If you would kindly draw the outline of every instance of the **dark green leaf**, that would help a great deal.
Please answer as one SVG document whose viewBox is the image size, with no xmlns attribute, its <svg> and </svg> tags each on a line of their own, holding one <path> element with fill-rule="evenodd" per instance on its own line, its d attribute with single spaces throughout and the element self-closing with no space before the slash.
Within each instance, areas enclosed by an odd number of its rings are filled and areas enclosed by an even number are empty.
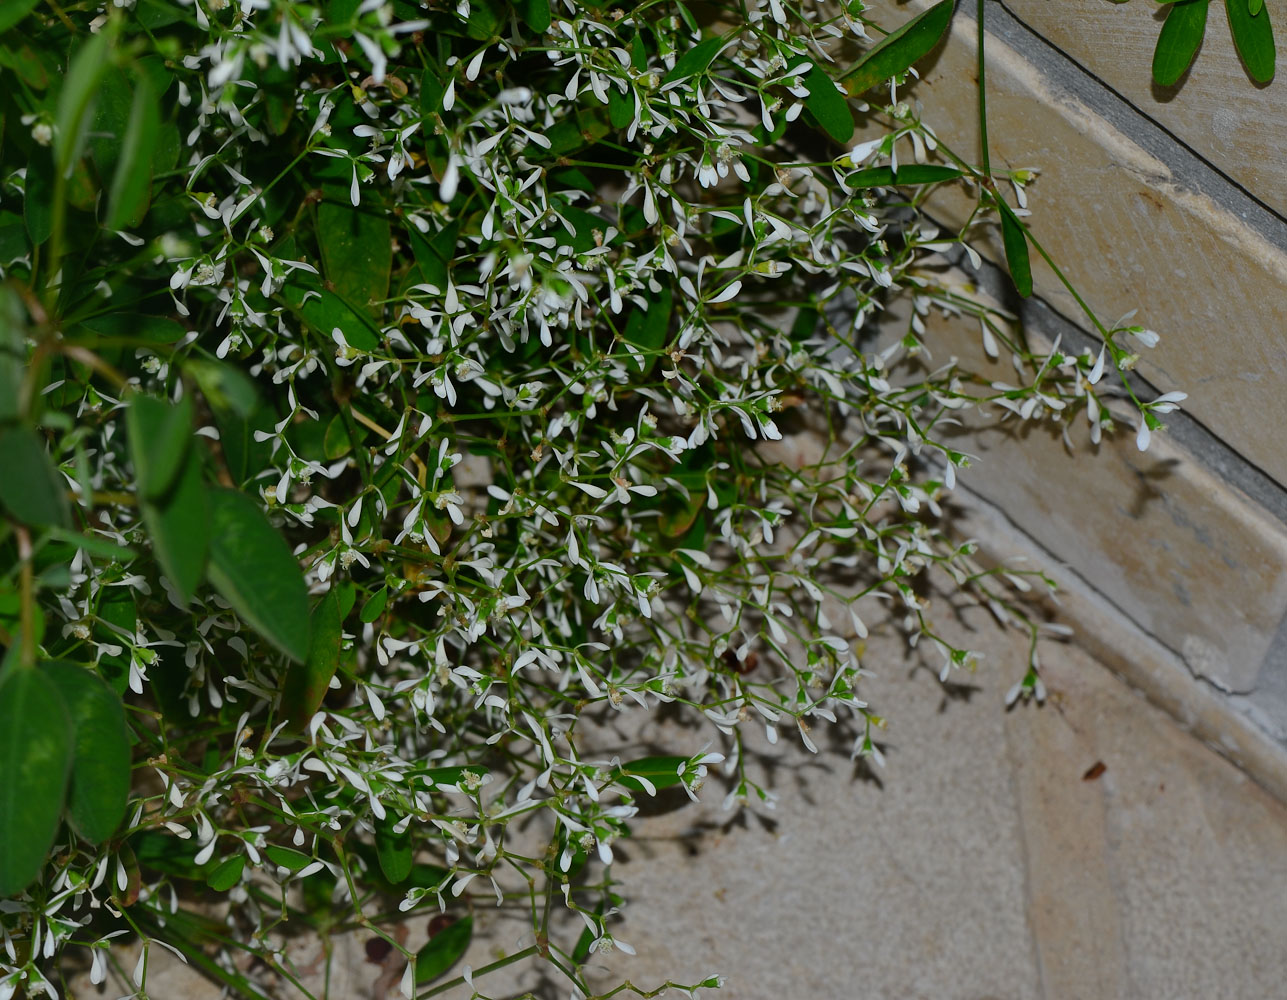
<svg viewBox="0 0 1287 1000">
<path fill-rule="evenodd" d="M 276 845 L 269 845 L 264 848 L 264 853 L 274 864 L 293 872 L 298 872 L 315 860 L 308 855 L 296 850 Z"/>
<path fill-rule="evenodd" d="M 132 549 L 117 544 L 98 535 L 84 534 L 72 530 L 56 527 L 50 527 L 45 530 L 49 538 L 72 545 L 83 550 L 91 555 L 110 560 L 125 562 L 137 554 Z"/>
<path fill-rule="evenodd" d="M 368 317 L 363 312 L 353 308 L 336 294 L 328 290 L 322 290 L 319 297 L 315 295 L 298 307 L 298 312 L 311 327 L 333 347 L 332 334 L 335 329 L 339 329 L 345 340 L 350 346 L 360 351 L 373 351 L 379 346 L 379 338 Z"/>
<path fill-rule="evenodd" d="M 121 312 L 98 316 L 82 321 L 81 325 L 104 337 L 163 344 L 173 343 L 185 336 L 186 330 L 184 325 L 172 319 L 161 316 Z"/>
<path fill-rule="evenodd" d="M 328 200 L 318 206 L 318 237 L 326 277 L 338 295 L 360 310 L 367 310 L 387 297 L 390 277 L 392 254 L 391 230 L 388 216 L 382 212 L 377 214 Z M 383 307 L 376 305 L 377 313 Z"/>
<path fill-rule="evenodd" d="M 211 518 L 208 492 L 204 482 L 198 449 L 190 448 L 179 475 L 168 493 L 154 502 L 145 500 L 141 503 L 141 512 L 157 561 L 182 601 L 190 601 L 205 570 L 210 547 Z"/>
<path fill-rule="evenodd" d="M 621 784 L 638 791 L 647 791 L 646 787 L 637 777 L 643 777 L 658 790 L 678 784 L 681 779 L 679 768 L 686 763 L 687 758 L 678 756 L 651 756 L 642 758 L 623 764 L 617 769 L 616 780 Z"/>
<path fill-rule="evenodd" d="M 472 917 L 466 916 L 456 921 L 432 937 L 428 943 L 417 954 L 415 968 L 415 980 L 418 985 L 430 982 L 440 977 L 466 953 L 472 936 Z"/>
<path fill-rule="evenodd" d="M 623 94 L 614 86 L 609 88 L 608 114 L 611 125 L 618 129 L 626 129 L 634 118 L 634 102 L 629 93 Z"/>
<path fill-rule="evenodd" d="M 672 294 L 668 288 L 663 287 L 646 308 L 634 308 L 627 319 L 622 335 L 624 340 L 645 352 L 657 351 L 665 344 L 669 333 L 672 304 Z"/>
<path fill-rule="evenodd" d="M 1273 35 L 1267 7 L 1253 15 L 1242 0 L 1226 0 L 1226 9 L 1233 41 L 1249 76 L 1257 83 L 1268 83 L 1274 76 L 1276 55 Z"/>
<path fill-rule="evenodd" d="M 0 8 L 0 32 L 5 31 L 25 18 L 36 6 L 39 0 L 7 0 Z"/>
<path fill-rule="evenodd" d="M 311 622 L 311 638 L 307 656 L 303 661 L 292 663 L 287 672 L 283 687 L 282 712 L 299 729 L 303 729 L 318 709 L 333 676 L 338 668 L 341 649 L 343 617 L 340 612 L 338 589 L 333 587 L 324 597 L 313 612 Z"/>
<path fill-rule="evenodd" d="M 365 623 L 372 623 L 382 615 L 387 604 L 388 594 L 387 587 L 382 587 L 365 601 L 360 612 L 360 619 Z"/>
<path fill-rule="evenodd" d="M 67 710 L 54 684 L 44 673 L 28 668 L 14 668 L 0 684 L 0 899 L 21 892 L 39 873 L 57 830 L 72 757 L 72 732 Z"/>
<path fill-rule="evenodd" d="M 661 82 L 665 85 L 702 73 L 708 68 L 721 48 L 729 41 L 721 36 L 706 39 L 684 53 L 676 62 L 672 69 L 666 73 Z"/>
<path fill-rule="evenodd" d="M 572 954 L 572 961 L 579 966 L 585 962 L 590 955 L 590 951 L 596 936 L 588 925 L 579 937 Z M 596 916 L 603 917 L 604 905 L 601 901 L 595 910 Z"/>
<path fill-rule="evenodd" d="M 206 400 L 217 414 L 230 414 L 244 420 L 250 418 L 259 404 L 259 396 L 254 382 L 236 368 L 223 362 L 194 359 L 188 359 L 184 364 L 184 370 L 193 376 Z"/>
<path fill-rule="evenodd" d="M 480 41 L 488 41 L 496 36 L 508 16 L 508 12 L 500 0 L 472 0 L 467 30 L 467 37 Z"/>
<path fill-rule="evenodd" d="M 37 150 L 29 160 L 26 178 L 26 185 L 23 202 L 24 221 L 33 247 L 38 247 L 47 241 L 52 235 L 54 190 L 54 167 L 47 150 Z"/>
<path fill-rule="evenodd" d="M 310 624 L 306 584 L 298 563 L 284 539 L 271 525 L 257 503 L 244 493 L 220 488 L 211 495 L 211 541 L 208 574 L 210 581 L 241 617 L 277 648 L 293 660 L 302 661 L 307 658 L 310 646 Z"/>
<path fill-rule="evenodd" d="M 411 246 L 425 283 L 435 286 L 441 291 L 445 291 L 448 280 L 448 268 L 455 255 L 459 223 L 453 223 L 431 237 L 426 238 L 413 228 L 408 229 Z"/>
<path fill-rule="evenodd" d="M 41 669 L 57 688 L 69 713 L 74 733 L 74 751 L 67 800 L 68 813 L 73 826 L 83 838 L 93 844 L 102 843 L 116 830 L 125 814 L 131 782 L 131 751 L 125 715 L 121 700 L 91 669 L 65 661 L 51 661 L 41 665 Z"/>
<path fill-rule="evenodd" d="M 193 415 L 191 399 L 185 395 L 176 405 L 145 394 L 137 394 L 128 403 L 126 421 L 137 490 L 143 499 L 154 501 L 169 491 L 177 478 L 191 445 L 193 433 Z"/>
<path fill-rule="evenodd" d="M 160 127 L 160 117 L 157 96 L 147 76 L 140 76 L 136 82 L 128 122 L 125 130 L 108 197 L 108 207 L 104 227 L 111 230 L 117 230 L 137 224 L 146 212 L 151 184 L 151 157 Z"/>
<path fill-rule="evenodd" d="M 948 166 L 928 164 L 907 164 L 899 167 L 896 175 L 890 166 L 871 167 L 860 170 L 846 179 L 846 185 L 853 188 L 892 187 L 936 183 L 961 177 L 963 173 L 957 168 Z"/>
<path fill-rule="evenodd" d="M 999 203 L 1003 241 L 1007 262 L 1012 279 L 1019 294 L 1025 298 L 1032 295 L 1033 286 L 1030 261 L 1026 238 L 1022 225 L 1009 207 L 1003 203 Z"/>
<path fill-rule="evenodd" d="M 935 48 L 948 30 L 954 10 L 955 0 L 942 0 L 888 35 L 864 54 L 841 78 L 851 95 L 857 96 L 891 78 L 903 74 L 916 62 Z"/>
<path fill-rule="evenodd" d="M 515 7 L 521 19 L 534 32 L 541 34 L 548 30 L 552 22 L 551 12 L 549 0 L 516 0 Z"/>
<path fill-rule="evenodd" d="M 1170 86 L 1176 83 L 1192 63 L 1203 40 L 1209 5 L 1209 0 L 1188 0 L 1170 5 L 1154 51 L 1152 70 L 1153 79 L 1161 86 Z"/>
<path fill-rule="evenodd" d="M 854 122 L 846 96 L 837 90 L 830 75 L 815 64 L 804 78 L 803 84 L 810 93 L 804 105 L 831 138 L 838 142 L 848 142 L 853 136 Z"/>
<path fill-rule="evenodd" d="M 72 59 L 59 96 L 53 144 L 54 166 L 58 176 L 66 176 L 74 162 L 80 158 L 89 129 L 91 118 L 89 112 L 98 92 L 99 82 L 109 66 L 108 51 L 116 33 L 115 22 L 110 20 L 103 30 L 89 36 L 88 40 L 81 44 Z"/>
<path fill-rule="evenodd" d="M 245 857 L 241 854 L 222 861 L 210 874 L 207 878 L 207 886 L 216 891 L 226 891 L 239 882 L 245 866 Z"/>
<path fill-rule="evenodd" d="M 0 430 L 0 506 L 5 507 L 14 518 L 29 525 L 54 525 L 70 529 L 71 519 L 64 481 L 48 454 L 42 439 L 36 431 L 24 426 Z"/>
<path fill-rule="evenodd" d="M 377 823 L 375 841 L 379 866 L 389 883 L 396 885 L 405 881 L 411 874 L 413 862 L 413 852 L 409 825 L 402 833 L 395 833 L 393 828 L 395 824 L 391 821 L 385 820 Z"/>
<path fill-rule="evenodd" d="M 27 367 L 27 351 L 25 339 L 25 311 L 17 292 L 7 284 L 0 287 L 0 424 L 15 421 L 19 417 L 18 400 L 20 389 Z"/>
</svg>

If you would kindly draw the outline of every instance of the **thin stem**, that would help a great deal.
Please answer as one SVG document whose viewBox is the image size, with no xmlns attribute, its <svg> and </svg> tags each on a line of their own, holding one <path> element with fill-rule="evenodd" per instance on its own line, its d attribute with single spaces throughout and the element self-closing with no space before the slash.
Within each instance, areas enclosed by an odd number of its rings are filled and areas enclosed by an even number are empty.
<svg viewBox="0 0 1287 1000">
<path fill-rule="evenodd" d="M 987 129 L 985 59 L 985 0 L 977 0 L 977 81 L 982 167 L 985 178 L 991 179 L 988 133 Z"/>
</svg>

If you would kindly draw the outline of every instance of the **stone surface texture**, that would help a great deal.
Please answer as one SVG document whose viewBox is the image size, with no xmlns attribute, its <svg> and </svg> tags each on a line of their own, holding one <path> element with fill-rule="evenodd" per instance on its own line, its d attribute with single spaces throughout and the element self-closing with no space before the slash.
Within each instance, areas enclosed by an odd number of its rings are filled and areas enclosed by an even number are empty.
<svg viewBox="0 0 1287 1000">
<path fill-rule="evenodd" d="M 1143 361 L 1139 369 L 1161 392 L 1179 388 L 1189 393 L 1186 409 L 1242 455 L 1282 484 L 1287 483 L 1287 439 L 1277 431 L 1287 420 L 1287 339 L 1287 255 L 1244 216 L 1259 213 L 1276 233 L 1284 226 L 1249 200 L 1250 209 L 1226 207 L 1177 176 L 1172 166 L 1099 113 L 1120 99 L 1104 85 L 1082 99 L 1061 84 L 1056 68 L 1062 56 L 1039 42 L 1042 65 L 1035 65 L 995 36 L 987 40 L 989 137 L 994 171 L 1038 166 L 1042 173 L 1030 189 L 1031 229 L 1106 324 L 1136 309 L 1136 321 L 1160 332 L 1163 340 Z M 923 102 L 930 123 L 948 146 L 972 160 L 979 156 L 975 90 L 962 84 L 975 78 L 975 26 L 969 5 L 961 4 L 948 41 L 928 63 L 924 76 L 905 96 Z M 1048 267 L 1033 254 L 1036 292 L 1072 320 L 1087 325 L 1081 310 Z M 964 222 L 965 201 L 946 187 L 929 202 L 933 211 L 951 228 Z M 1047 7 L 1050 20 L 1069 17 L 1068 5 L 1035 0 L 1025 8 Z M 891 25 L 929 4 L 927 0 L 914 0 L 891 16 Z M 1227 104 L 1238 106 L 1252 86 L 1245 81 L 1228 91 Z M 993 232 L 979 246 L 1001 261 L 999 233 Z M 1193 139 L 1199 157 L 1224 142 L 1208 134 L 1205 145 Z M 1139 12 L 1110 10 L 1125 26 Z M 1242 149 L 1229 146 L 1228 155 L 1242 158 Z M 1172 144 L 1188 161 L 1192 154 Z M 1142 127 L 1152 124 L 1137 114 Z"/>
</svg>

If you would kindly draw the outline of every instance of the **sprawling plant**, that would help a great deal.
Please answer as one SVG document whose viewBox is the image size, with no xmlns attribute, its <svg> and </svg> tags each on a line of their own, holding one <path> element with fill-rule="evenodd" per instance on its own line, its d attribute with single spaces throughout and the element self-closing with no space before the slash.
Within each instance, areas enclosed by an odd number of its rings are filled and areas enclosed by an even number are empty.
<svg viewBox="0 0 1287 1000">
<path fill-rule="evenodd" d="M 1141 327 L 1110 329 L 1101 354 L 1033 353 L 960 272 L 974 228 L 1000 222 L 1018 284 L 1028 284 L 1026 228 L 1001 191 L 1031 178 L 977 168 L 941 144 L 903 90 L 911 64 L 944 34 L 950 1 L 881 41 L 861 4 L 438 0 L 150 0 L 48 4 L 17 0 L 0 10 L 0 269 L 0 882 L 0 996 L 57 994 L 69 958 L 89 948 L 91 979 L 143 995 L 153 944 L 168 946 L 242 996 L 305 980 L 284 949 L 292 930 L 362 928 L 387 943 L 403 995 L 426 995 L 468 947 L 474 909 L 506 901 L 531 906 L 531 944 L 471 973 L 475 991 L 489 968 L 543 961 L 574 997 L 595 995 L 585 964 L 620 942 L 611 861 L 640 800 L 670 785 L 694 795 L 717 764 L 731 804 L 772 799 L 745 768 L 745 727 L 815 746 L 814 727 L 833 723 L 859 754 L 881 759 L 854 642 L 879 615 L 940 655 L 944 676 L 976 655 L 937 636 L 925 610 L 931 573 L 1016 621 L 1006 580 L 978 567 L 942 522 L 940 502 L 967 460 L 946 435 L 965 416 L 1108 426 L 1100 375 L 1129 368 Z M 623 759 L 601 723 L 666 707 L 691 723 L 685 744 Z M 1016 384 L 1000 383 L 936 348 L 927 326 L 937 315 L 978 318 L 980 364 L 1008 353 Z M 956 185 L 979 203 L 965 233 L 941 233 L 922 208 L 938 185 Z M 444 914 L 424 948 L 411 947 L 402 922 L 421 911 Z M 146 942 L 133 969 L 110 946 L 124 933 Z M 1142 406 L 1141 443 L 1174 397 Z M 1040 688 L 1035 662 L 1019 672 L 1016 694 Z"/>
</svg>

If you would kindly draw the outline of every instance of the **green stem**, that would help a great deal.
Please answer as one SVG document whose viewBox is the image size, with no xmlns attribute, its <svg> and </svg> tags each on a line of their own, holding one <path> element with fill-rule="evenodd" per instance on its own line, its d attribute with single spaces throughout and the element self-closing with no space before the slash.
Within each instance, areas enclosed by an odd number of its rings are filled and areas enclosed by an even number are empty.
<svg viewBox="0 0 1287 1000">
<path fill-rule="evenodd" d="M 986 178 L 990 180 L 991 176 L 989 147 L 987 125 L 985 62 L 985 0 L 978 0 L 977 7 L 977 65 L 979 124 L 983 172 Z"/>
</svg>

